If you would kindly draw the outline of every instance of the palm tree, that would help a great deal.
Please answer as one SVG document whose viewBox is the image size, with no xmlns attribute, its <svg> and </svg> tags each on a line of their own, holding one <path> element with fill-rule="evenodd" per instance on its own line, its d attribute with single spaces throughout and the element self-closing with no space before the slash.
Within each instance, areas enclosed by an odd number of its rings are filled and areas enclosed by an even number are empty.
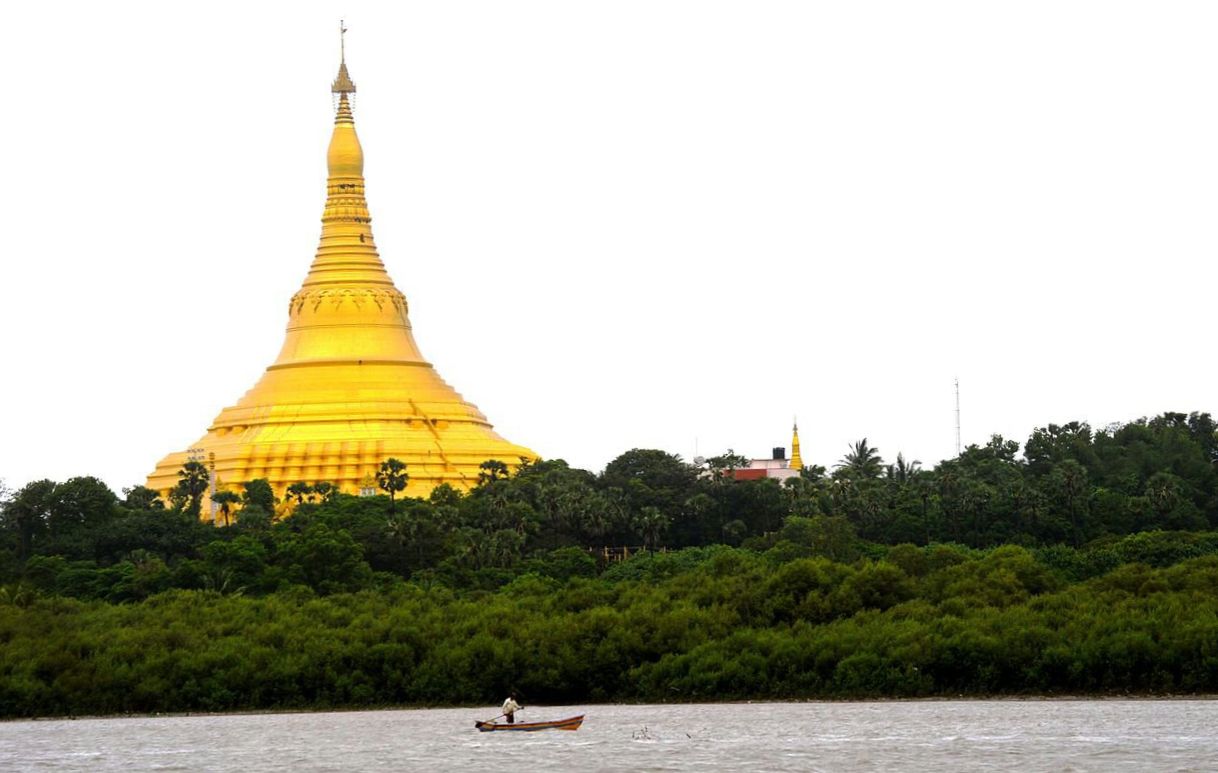
<svg viewBox="0 0 1218 773">
<path fill-rule="evenodd" d="M 658 508 L 646 505 L 635 519 L 634 527 L 643 539 L 645 549 L 653 551 L 663 532 L 667 530 L 670 523 L 669 519 Z"/>
<path fill-rule="evenodd" d="M 411 542 L 414 535 L 413 520 L 402 514 L 395 514 L 386 520 L 386 535 L 394 542 L 403 547 Z"/>
<path fill-rule="evenodd" d="M 883 461 L 879 454 L 878 449 L 871 447 L 867 444 L 867 439 L 863 438 L 850 446 L 850 450 L 839 462 L 837 467 L 839 473 L 847 477 L 859 479 L 874 479 L 879 477 L 883 468 Z"/>
<path fill-rule="evenodd" d="M 956 461 L 942 463 L 937 471 L 938 481 L 938 492 L 943 513 L 947 521 L 948 533 L 952 541 L 959 541 L 961 537 L 960 513 L 958 505 L 961 480 L 957 470 Z M 929 497 L 925 501 L 929 504 Z"/>
<path fill-rule="evenodd" d="M 303 504 L 306 497 L 309 497 L 314 491 L 313 486 L 305 482 L 297 482 L 288 486 L 287 491 L 288 495 L 296 498 L 298 504 Z"/>
<path fill-rule="evenodd" d="M 406 468 L 406 464 L 395 458 L 389 458 L 382 463 L 376 476 L 378 487 L 387 492 L 390 497 L 390 511 L 391 515 L 395 513 L 395 495 L 406 488 L 409 478 Z"/>
<path fill-rule="evenodd" d="M 708 519 L 709 514 L 713 511 L 717 503 L 715 499 L 704 492 L 700 492 L 686 499 L 682 507 L 683 511 L 682 518 L 684 522 L 695 524 L 701 527 Z"/>
<path fill-rule="evenodd" d="M 418 518 L 416 513 L 405 512 L 401 513 L 393 513 L 387 520 L 386 535 L 404 551 L 408 545 L 414 546 L 418 557 L 421 563 L 423 556 L 423 547 L 421 537 L 423 526 L 422 521 Z"/>
<path fill-rule="evenodd" d="M 493 459 L 482 462 L 479 466 L 480 471 L 478 478 L 478 484 L 482 485 L 509 477 L 510 470 L 504 462 Z"/>
<path fill-rule="evenodd" d="M 1165 520 L 1167 516 L 1179 503 L 1181 499 L 1182 486 L 1179 478 L 1171 473 L 1160 471 L 1150 476 L 1145 485 L 1145 494 L 1161 523 Z"/>
<path fill-rule="evenodd" d="M 747 535 L 747 526 L 742 520 L 738 520 L 729 521 L 722 526 L 721 532 L 724 543 L 730 545 L 739 545 Z"/>
<path fill-rule="evenodd" d="M 1058 489 L 1064 499 L 1071 523 L 1074 547 L 1081 547 L 1083 531 L 1083 515 L 1082 511 L 1086 504 L 1085 496 L 1089 487 L 1087 472 L 1083 466 L 1073 459 L 1067 459 L 1053 469 L 1053 477 Z"/>
<path fill-rule="evenodd" d="M 818 483 L 825 477 L 826 469 L 824 466 L 813 464 L 805 465 L 800 471 L 800 478 L 811 483 Z"/>
<path fill-rule="evenodd" d="M 920 472 L 921 462 L 917 460 L 910 462 L 906 462 L 903 454 L 899 452 L 895 464 L 887 466 L 887 476 L 889 480 L 892 480 L 900 484 L 911 482 Z"/>
<path fill-rule="evenodd" d="M 200 516 L 200 505 L 203 494 L 207 491 L 210 480 L 210 476 L 206 466 L 197 461 L 187 461 L 179 472 L 179 481 L 175 488 L 175 492 L 188 502 L 185 511 L 196 518 Z"/>
<path fill-rule="evenodd" d="M 323 503 L 327 503 L 333 500 L 334 496 L 340 491 L 333 483 L 325 481 L 320 481 L 312 485 L 312 492 L 319 496 Z"/>
<path fill-rule="evenodd" d="M 226 527 L 230 525 L 230 514 L 232 505 L 241 501 L 240 496 L 233 492 L 229 491 L 220 491 L 212 496 L 212 502 L 219 506 Z"/>
</svg>

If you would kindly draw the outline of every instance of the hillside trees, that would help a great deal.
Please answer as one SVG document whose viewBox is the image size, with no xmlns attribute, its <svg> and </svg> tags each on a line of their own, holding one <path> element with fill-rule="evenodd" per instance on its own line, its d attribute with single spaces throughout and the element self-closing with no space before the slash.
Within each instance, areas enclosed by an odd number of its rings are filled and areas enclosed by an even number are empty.
<svg viewBox="0 0 1218 773">
<path fill-rule="evenodd" d="M 36 563 L 39 588 L 65 587 L 88 598 L 138 598 L 158 587 L 219 588 L 228 560 L 224 549 L 206 546 L 249 536 L 263 546 L 263 568 L 233 585 L 250 593 L 269 593 L 295 585 L 326 593 L 407 580 L 489 591 L 528 571 L 562 576 L 568 569 L 546 567 L 571 548 L 604 558 L 632 551 L 732 545 L 790 558 L 820 556 L 849 562 L 887 545 L 953 543 L 978 549 L 1013 543 L 1031 548 L 1104 544 L 1131 534 L 1156 530 L 1204 531 L 1218 525 L 1218 489 L 1212 421 L 1207 414 L 1168 414 L 1096 431 L 1079 422 L 1037 428 L 1027 442 L 1027 458 L 1021 457 L 1019 443 L 997 436 L 927 470 L 898 453 L 890 466 L 866 440 L 851 445 L 832 477 L 811 473 L 787 480 L 734 480 L 702 471 L 661 450 L 634 449 L 613 460 L 600 476 L 554 459 L 521 464 L 512 474 L 498 464 L 486 465 L 481 482 L 466 493 L 441 485 L 425 499 L 405 496 L 405 471 L 385 461 L 389 496 L 356 497 L 302 482 L 287 513 L 273 521 L 277 503 L 265 479 L 247 482 L 238 501 L 219 491 L 220 528 L 199 522 L 192 499 L 206 477 L 188 463 L 175 506 L 168 508 L 149 490 L 132 486 L 120 501 L 100 480 L 84 477 L 60 483 L 38 480 L 13 493 L 0 508 L 0 583 L 22 580 L 35 557 L 58 559 Z M 335 562 L 334 575 L 303 565 L 314 560 Z"/>
</svg>

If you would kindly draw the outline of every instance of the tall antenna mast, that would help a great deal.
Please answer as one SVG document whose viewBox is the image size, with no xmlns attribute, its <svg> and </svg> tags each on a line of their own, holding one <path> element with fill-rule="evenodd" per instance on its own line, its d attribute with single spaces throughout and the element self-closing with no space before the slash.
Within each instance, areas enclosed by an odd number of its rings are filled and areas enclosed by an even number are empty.
<svg viewBox="0 0 1218 773">
<path fill-rule="evenodd" d="M 956 454 L 958 458 L 961 453 L 961 438 L 960 397 L 959 380 L 957 376 L 955 380 L 955 430 Z"/>
</svg>

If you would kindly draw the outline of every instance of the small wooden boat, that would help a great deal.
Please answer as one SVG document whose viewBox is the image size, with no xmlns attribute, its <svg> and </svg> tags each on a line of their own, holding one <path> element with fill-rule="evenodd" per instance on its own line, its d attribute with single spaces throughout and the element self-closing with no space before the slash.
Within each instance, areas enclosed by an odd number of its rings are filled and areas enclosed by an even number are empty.
<svg viewBox="0 0 1218 773">
<path fill-rule="evenodd" d="M 483 732 L 496 731 L 524 731 L 524 732 L 554 729 L 559 730 L 578 730 L 581 725 L 585 715 L 579 715 L 573 717 L 552 721 L 516 723 L 497 723 L 493 721 L 476 721 L 475 725 L 478 730 Z"/>
</svg>

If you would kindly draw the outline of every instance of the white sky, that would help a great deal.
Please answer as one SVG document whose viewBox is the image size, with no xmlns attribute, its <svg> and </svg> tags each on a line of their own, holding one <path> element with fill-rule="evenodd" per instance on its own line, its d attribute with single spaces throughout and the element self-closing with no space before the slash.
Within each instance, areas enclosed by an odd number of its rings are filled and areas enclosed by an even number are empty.
<svg viewBox="0 0 1218 773">
<path fill-rule="evenodd" d="M 1218 4 L 1211 2 L 790 2 L 498 1 L 416 3 L 29 3 L 6 9 L 0 64 L 10 95 L 0 125 L 6 164 L 0 194 L 0 476 L 14 489 L 35 478 L 95 474 L 117 488 L 141 482 L 162 454 L 187 447 L 260 376 L 281 345 L 288 301 L 307 272 L 319 236 L 339 17 L 345 18 L 374 231 L 387 268 L 409 300 L 417 342 L 440 373 L 513 441 L 594 471 L 630 447 L 761 456 L 788 442 L 792 415 L 799 415 L 805 462 L 830 466 L 864 435 L 890 461 L 899 450 L 929 466 L 955 452 L 953 378 L 960 377 L 965 444 L 999 433 L 1023 442 L 1035 426 L 1078 419 L 1100 426 L 1169 410 L 1217 412 L 1212 326 L 1218 245 Z"/>
</svg>

